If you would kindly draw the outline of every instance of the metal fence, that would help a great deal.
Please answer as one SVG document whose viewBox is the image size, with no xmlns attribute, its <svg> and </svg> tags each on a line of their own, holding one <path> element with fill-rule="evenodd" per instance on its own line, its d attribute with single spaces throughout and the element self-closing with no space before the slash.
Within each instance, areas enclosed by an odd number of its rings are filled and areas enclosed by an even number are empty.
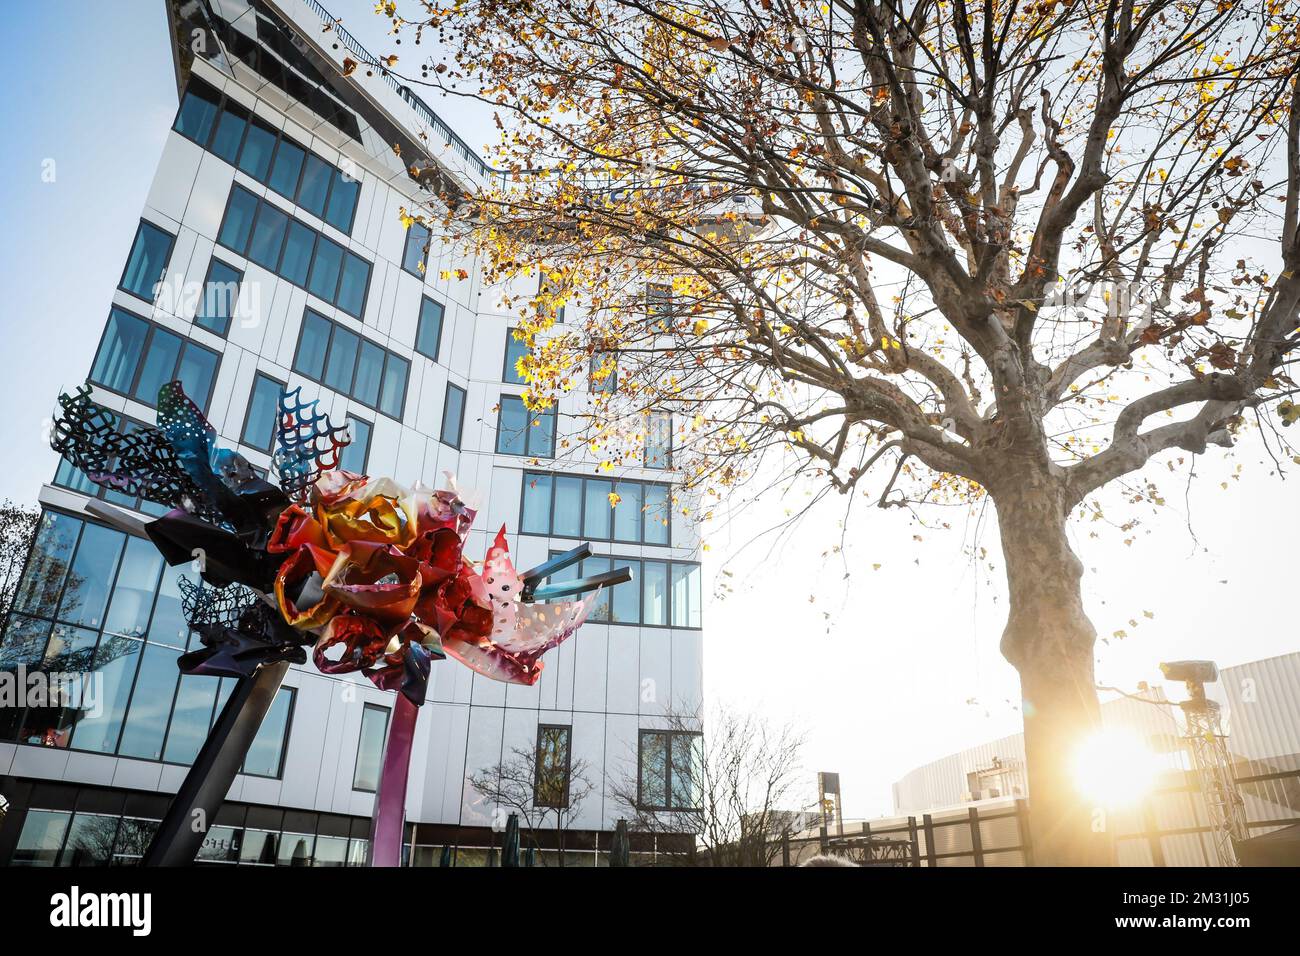
<svg viewBox="0 0 1300 956">
<path fill-rule="evenodd" d="M 832 826 L 783 838 L 774 866 L 797 866 L 816 855 L 839 855 L 866 866 L 968 867 L 1033 865 L 1033 856 L 1028 825 L 1031 800 L 1003 798 L 922 814 Z M 1158 789 L 1133 808 L 1114 814 L 1108 824 L 1117 830 L 1117 862 L 1124 866 L 1219 866 L 1204 799 L 1194 775 L 1188 773 L 1181 784 Z M 1256 836 L 1300 822 L 1300 768 L 1238 776 L 1236 781 L 1245 803 L 1249 836 Z"/>
</svg>

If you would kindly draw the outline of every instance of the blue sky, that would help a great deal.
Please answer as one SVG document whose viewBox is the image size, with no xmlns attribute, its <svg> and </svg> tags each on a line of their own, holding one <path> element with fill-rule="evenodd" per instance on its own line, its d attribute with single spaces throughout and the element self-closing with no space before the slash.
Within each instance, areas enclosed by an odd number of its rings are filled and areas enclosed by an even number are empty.
<svg viewBox="0 0 1300 956">
<path fill-rule="evenodd" d="M 876 814 L 889 810 L 889 783 L 914 766 L 962 747 L 1019 730 L 1017 681 L 996 650 L 1007 606 L 994 522 L 945 514 L 952 532 L 917 529 L 901 511 L 877 512 L 858 507 L 842 556 L 824 557 L 828 542 L 839 542 L 838 510 L 821 509 L 776 556 L 757 548 L 734 563 L 736 595 L 706 607 L 706 681 L 708 695 L 803 723 L 810 731 L 809 770 L 840 770 L 850 814 Z M 8 307 L 0 315 L 0 355 L 3 359 L 0 496 L 31 503 L 57 464 L 42 435 L 57 394 L 84 381 L 178 100 L 162 0 L 115 0 L 110 8 L 84 0 L 12 5 L 0 30 L 0 58 L 8 85 L 0 106 L 0 280 Z M 1204 655 L 1230 665 L 1300 648 L 1293 621 L 1294 482 L 1279 482 L 1257 441 L 1250 439 L 1229 456 L 1216 452 L 1197 462 L 1198 481 L 1184 497 L 1185 473 L 1163 479 L 1169 504 L 1129 534 L 1104 525 L 1077 525 L 1074 539 L 1085 566 L 1087 606 L 1099 633 L 1098 679 L 1131 690 L 1140 679 L 1158 683 L 1157 661 Z M 715 567 L 759 531 L 780 519 L 787 502 L 773 499 L 744 524 L 715 531 L 705 565 Z M 391 52 L 370 0 L 329 0 L 327 6 L 375 53 Z M 471 145 L 481 146 L 491 127 L 484 109 L 430 95 L 426 96 Z M 1116 524 L 1131 516 L 1115 491 L 1102 497 Z M 972 562 L 961 545 L 987 546 L 988 561 Z"/>
</svg>

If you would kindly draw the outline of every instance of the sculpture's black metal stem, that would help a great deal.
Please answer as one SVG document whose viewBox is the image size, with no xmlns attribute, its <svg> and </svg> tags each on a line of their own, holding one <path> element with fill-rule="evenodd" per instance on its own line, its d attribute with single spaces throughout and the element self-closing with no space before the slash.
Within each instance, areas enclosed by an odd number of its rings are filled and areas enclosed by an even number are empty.
<svg viewBox="0 0 1300 956">
<path fill-rule="evenodd" d="M 192 766 L 173 799 L 143 859 L 144 866 L 185 866 L 193 863 L 208 829 L 214 824 L 218 811 L 243 763 L 248 750 L 281 685 L 290 664 L 283 662 L 263 665 L 251 676 L 239 678 Z"/>
</svg>

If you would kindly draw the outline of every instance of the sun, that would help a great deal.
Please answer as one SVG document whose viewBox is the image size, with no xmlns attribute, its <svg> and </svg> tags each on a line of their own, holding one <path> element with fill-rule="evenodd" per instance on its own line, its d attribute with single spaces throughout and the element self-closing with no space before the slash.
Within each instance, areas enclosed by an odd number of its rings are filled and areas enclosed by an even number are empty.
<svg viewBox="0 0 1300 956">
<path fill-rule="evenodd" d="M 1100 805 L 1112 808 L 1129 806 L 1138 802 L 1153 788 L 1159 768 L 1156 756 L 1135 733 L 1114 729 L 1104 729 L 1084 739 L 1075 752 L 1072 768 L 1076 787 L 1083 794 Z"/>
</svg>

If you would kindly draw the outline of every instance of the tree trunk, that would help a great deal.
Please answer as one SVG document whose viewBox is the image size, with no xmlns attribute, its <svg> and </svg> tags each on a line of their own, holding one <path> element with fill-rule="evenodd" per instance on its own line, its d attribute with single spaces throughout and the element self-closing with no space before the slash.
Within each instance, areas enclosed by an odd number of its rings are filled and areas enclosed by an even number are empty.
<svg viewBox="0 0 1300 956">
<path fill-rule="evenodd" d="M 1034 865 L 1111 865 L 1114 849 L 1105 814 L 1082 794 L 1072 768 L 1080 744 L 1101 726 L 1093 666 L 1095 632 L 1083 608 L 1080 584 L 1082 566 L 1069 545 L 1065 525 L 1067 516 L 1059 479 L 1029 470 L 1015 477 L 1016 486 L 995 496 L 1009 587 L 1010 610 L 1001 645 L 1002 654 L 1017 668 L 1021 681 L 1032 853 Z"/>
</svg>

